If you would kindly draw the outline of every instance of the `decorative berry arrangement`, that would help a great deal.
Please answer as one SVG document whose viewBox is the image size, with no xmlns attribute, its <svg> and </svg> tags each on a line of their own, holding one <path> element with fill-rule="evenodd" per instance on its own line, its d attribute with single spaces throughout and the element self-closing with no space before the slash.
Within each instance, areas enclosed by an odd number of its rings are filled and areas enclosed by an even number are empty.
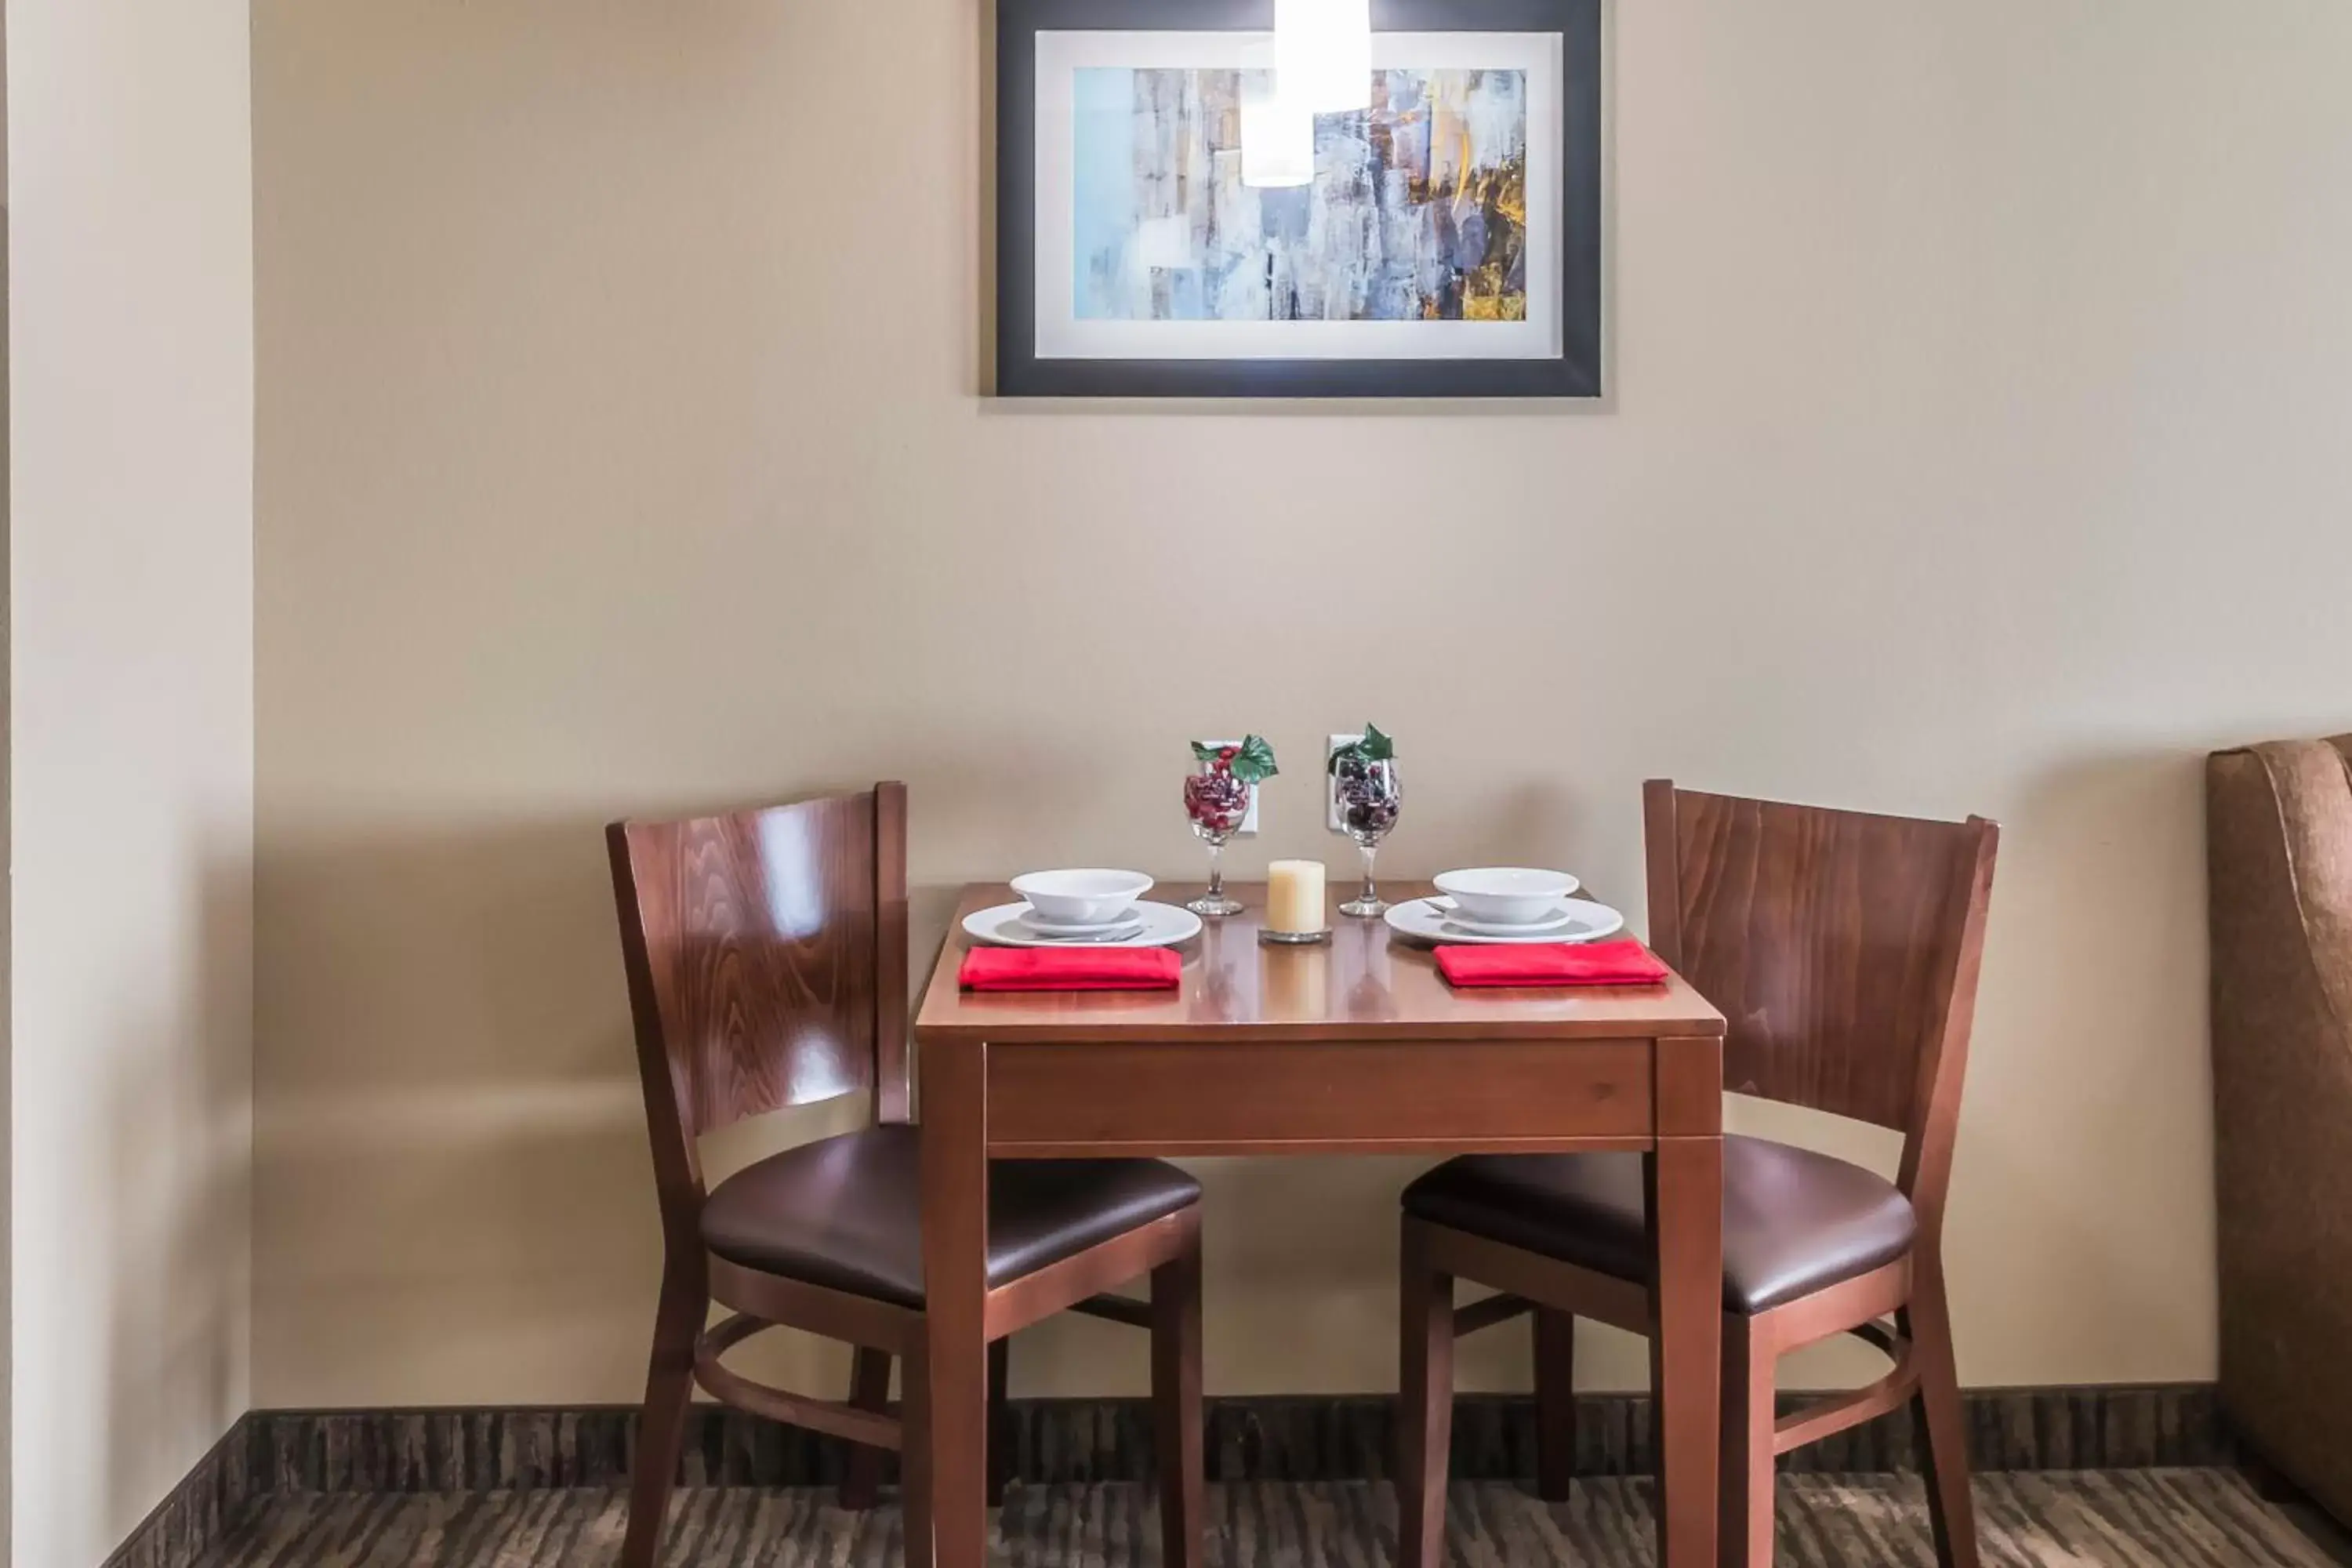
<svg viewBox="0 0 2352 1568">
<path fill-rule="evenodd" d="M 1360 740 L 1333 751 L 1328 763 L 1342 828 L 1360 840 L 1377 840 L 1395 826 L 1402 798 L 1391 764 L 1395 757 L 1393 740 L 1368 721 Z"/>
<path fill-rule="evenodd" d="M 1194 741 L 1192 750 L 1201 768 L 1184 780 L 1184 799 L 1189 818 L 1202 834 L 1226 835 L 1237 830 L 1247 814 L 1251 786 L 1278 773 L 1272 747 L 1263 738 L 1252 733 L 1238 745 L 1209 746 Z"/>
</svg>

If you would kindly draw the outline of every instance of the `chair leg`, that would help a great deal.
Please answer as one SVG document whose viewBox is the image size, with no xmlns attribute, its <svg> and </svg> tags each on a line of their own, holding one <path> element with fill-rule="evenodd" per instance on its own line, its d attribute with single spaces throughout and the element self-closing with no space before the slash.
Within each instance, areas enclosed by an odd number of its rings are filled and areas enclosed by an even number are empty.
<svg viewBox="0 0 2352 1568">
<path fill-rule="evenodd" d="M 989 1507 L 1001 1507 L 1012 1468 L 1013 1439 L 1008 1405 L 1010 1338 L 993 1340 L 988 1347 L 988 1459 L 986 1500 Z"/>
<path fill-rule="evenodd" d="M 933 1544 L 930 1463 L 929 1454 L 931 1396 L 926 1353 L 919 1344 L 904 1354 L 902 1367 L 900 1489 L 904 1568 L 933 1568 Z"/>
<path fill-rule="evenodd" d="M 887 1410 L 893 1359 L 887 1351 L 861 1345 L 854 1350 L 849 1405 L 860 1409 L 880 1412 Z M 839 1503 L 843 1509 L 858 1512 L 873 1509 L 877 1500 L 884 1450 L 862 1443 L 850 1446 L 845 1477 L 839 1490 Z"/>
<path fill-rule="evenodd" d="M 708 1320 L 708 1297 L 698 1268 L 691 1273 L 673 1267 L 665 1269 L 649 1363 L 646 1392 L 636 1435 L 626 1531 L 621 1559 L 623 1568 L 652 1568 L 660 1546 L 667 1505 L 679 1464 L 691 1399 L 695 1345 Z"/>
<path fill-rule="evenodd" d="M 1152 1389 L 1164 1568 L 1201 1568 L 1203 1552 L 1205 1463 L 1202 1384 L 1202 1268 L 1197 1232 L 1181 1256 L 1151 1270 L 1150 1284 Z"/>
<path fill-rule="evenodd" d="M 1454 1363 L 1453 1276 L 1431 1268 L 1423 1247 L 1418 1222 L 1406 1220 L 1402 1231 L 1400 1312 L 1401 1353 L 1396 1493 L 1398 1512 L 1397 1568 L 1442 1568 L 1450 1447 Z"/>
<path fill-rule="evenodd" d="M 1770 1568 L 1774 1554 L 1775 1466 L 1774 1442 L 1776 1351 L 1758 1331 L 1752 1319 L 1727 1313 L 1722 1331 L 1723 1402 L 1718 1471 L 1721 1489 L 1718 1513 L 1717 1554 L 1721 1568 Z"/>
<path fill-rule="evenodd" d="M 1924 1258 L 1927 1266 L 1917 1268 L 1911 1304 L 1898 1314 L 1898 1330 L 1911 1341 L 1920 1384 L 1911 1402 L 1919 1463 L 1927 1491 L 1937 1561 L 1941 1568 L 1978 1568 L 1979 1556 L 1966 1447 L 1967 1433 L 1958 1381 L 1949 1314 L 1939 1266 Z"/>
<path fill-rule="evenodd" d="M 1533 1313 L 1538 1494 L 1544 1501 L 1567 1501 L 1575 1468 L 1576 1424 L 1573 1382 L 1575 1319 L 1571 1313 L 1538 1306 Z"/>
</svg>

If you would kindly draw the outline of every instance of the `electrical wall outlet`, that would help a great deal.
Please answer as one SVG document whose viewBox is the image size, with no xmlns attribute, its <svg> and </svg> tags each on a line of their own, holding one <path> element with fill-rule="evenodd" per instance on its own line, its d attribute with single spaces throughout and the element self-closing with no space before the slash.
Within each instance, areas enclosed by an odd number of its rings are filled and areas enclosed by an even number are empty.
<svg viewBox="0 0 2352 1568">
<path fill-rule="evenodd" d="M 1236 831 L 1236 837 L 1255 837 L 1259 830 L 1260 799 L 1261 789 L 1258 784 L 1248 785 L 1249 804 L 1242 824 Z M 1202 739 L 1202 744 L 1213 747 L 1239 746 L 1243 743 L 1243 737 Z"/>
<path fill-rule="evenodd" d="M 1364 738 L 1361 732 L 1349 734 L 1333 733 L 1328 736 L 1323 777 L 1327 808 L 1327 830 L 1335 835 L 1343 834 L 1335 782 L 1330 765 L 1332 756 L 1343 748 L 1356 744 Z"/>
</svg>

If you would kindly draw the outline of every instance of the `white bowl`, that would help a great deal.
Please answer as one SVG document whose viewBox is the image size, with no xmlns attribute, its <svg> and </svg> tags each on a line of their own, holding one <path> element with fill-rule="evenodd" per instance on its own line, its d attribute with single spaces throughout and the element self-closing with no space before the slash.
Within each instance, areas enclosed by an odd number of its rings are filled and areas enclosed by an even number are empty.
<svg viewBox="0 0 2352 1568">
<path fill-rule="evenodd" d="M 1434 885 L 1451 899 L 1463 915 L 1480 923 L 1503 926 L 1533 924 L 1557 911 L 1561 902 L 1580 886 L 1577 878 L 1563 872 L 1523 868 L 1478 868 L 1450 871 L 1434 878 Z"/>
<path fill-rule="evenodd" d="M 1131 909 L 1137 900 L 1154 886 L 1154 879 L 1139 872 L 1105 868 L 1073 868 L 1032 872 L 1013 879 L 1010 886 L 1046 921 L 1066 926 L 1105 924 L 1114 921 Z"/>
</svg>

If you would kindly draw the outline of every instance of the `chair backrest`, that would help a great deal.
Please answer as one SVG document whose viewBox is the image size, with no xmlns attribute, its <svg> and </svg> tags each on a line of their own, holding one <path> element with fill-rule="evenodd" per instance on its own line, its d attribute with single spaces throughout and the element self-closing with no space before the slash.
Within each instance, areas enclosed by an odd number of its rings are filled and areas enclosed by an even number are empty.
<svg viewBox="0 0 2352 1568">
<path fill-rule="evenodd" d="M 1940 1199 L 1958 1106 L 1999 828 L 1979 816 L 1962 823 L 1902 818 L 1681 791 L 1665 780 L 1644 786 L 1653 946 L 1726 1016 L 1725 1079 L 1728 1089 L 1887 1126 L 1906 1135 L 1901 1184 L 1916 1200 L 1924 1183 Z"/>
<path fill-rule="evenodd" d="M 868 792 L 683 821 L 613 823 L 607 837 L 649 1125 L 665 1198 L 682 1183 L 698 1202 L 701 1182 L 696 1139 L 745 1117 L 870 1089 L 878 1120 L 906 1120 L 908 1110 L 905 851 L 906 794 L 902 784 L 884 784 Z"/>
</svg>

